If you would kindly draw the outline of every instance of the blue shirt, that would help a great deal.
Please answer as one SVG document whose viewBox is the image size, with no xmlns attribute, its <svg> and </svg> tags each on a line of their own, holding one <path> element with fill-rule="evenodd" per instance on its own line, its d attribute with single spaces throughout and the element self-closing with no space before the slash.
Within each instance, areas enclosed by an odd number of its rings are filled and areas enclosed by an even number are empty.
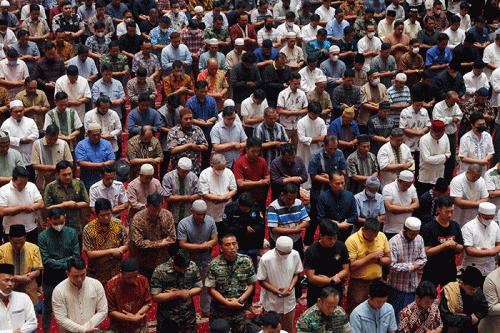
<svg viewBox="0 0 500 333">
<path fill-rule="evenodd" d="M 189 98 L 186 104 L 186 108 L 192 109 L 194 119 L 201 119 L 206 121 L 214 117 L 218 119 L 218 113 L 217 104 L 214 98 L 210 96 L 206 96 L 205 100 L 202 104 L 196 95 L 192 96 L 194 97 Z M 208 142 L 211 143 L 210 134 L 212 126 L 205 126 L 207 127 L 202 127 L 202 129 Z"/>
<path fill-rule="evenodd" d="M 229 128 L 225 125 L 224 121 L 220 121 L 214 125 L 212 129 L 210 134 L 211 140 L 213 144 L 221 144 L 238 142 L 239 143 L 243 142 L 247 140 L 247 136 L 241 124 L 235 123 Z M 226 162 L 226 167 L 231 168 L 236 160 L 240 158 L 240 148 L 235 150 L 228 150 L 220 153 L 225 156 Z"/>
<path fill-rule="evenodd" d="M 280 196 L 268 206 L 267 222 L 268 228 L 283 227 L 291 228 L 298 225 L 303 222 L 309 221 L 310 219 L 304 206 L 301 201 L 302 200 L 296 199 L 295 201 L 290 207 L 286 205 Z M 294 242 L 300 239 L 303 233 L 299 234 L 292 234 L 288 235 Z M 275 235 L 270 229 L 270 237 L 274 240 L 278 239 L 278 235 Z"/>
<path fill-rule="evenodd" d="M 475 42 L 482 44 L 488 41 L 490 41 L 489 33 L 487 28 L 483 28 L 482 31 L 478 31 L 477 26 L 475 25 L 469 29 L 468 32 L 469 33 L 473 35 Z"/>
<path fill-rule="evenodd" d="M 348 24 L 350 23 L 345 20 L 344 20 L 339 24 L 337 20 L 338 19 L 333 19 L 333 20 L 327 23 L 326 27 L 327 35 L 327 39 L 329 39 L 332 37 L 338 38 L 342 38 L 344 35 L 344 28 L 345 28 L 350 25 Z"/>
<path fill-rule="evenodd" d="M 77 162 L 85 161 L 95 163 L 99 163 L 104 162 L 115 159 L 115 155 L 111 144 L 108 140 L 100 139 L 99 144 L 96 145 L 91 142 L 89 138 L 86 138 L 77 144 L 75 151 Z M 80 178 L 85 185 L 87 191 L 94 184 L 100 181 L 100 170 L 95 170 L 91 171 L 85 168 L 80 167 Z"/>
<path fill-rule="evenodd" d="M 159 25 L 151 30 L 149 34 L 149 38 L 151 41 L 152 45 L 169 45 L 170 43 L 170 34 L 174 31 L 170 28 L 168 28 L 166 33 L 161 32 Z M 161 56 L 161 51 L 157 50 L 153 50 L 153 53 L 158 56 L 159 59 Z"/>
<path fill-rule="evenodd" d="M 380 193 L 376 193 L 374 197 L 370 199 L 366 194 L 365 189 L 363 191 L 355 195 L 354 198 L 356 203 L 358 216 L 364 218 L 377 218 L 381 215 L 386 214 L 385 206 L 383 197 Z M 357 223 L 353 228 L 353 233 L 360 229 Z"/>
<path fill-rule="evenodd" d="M 336 81 L 342 77 L 346 69 L 346 65 L 342 60 L 338 60 L 334 62 L 328 59 L 321 63 L 319 67 L 327 78 L 328 92 L 331 94 L 336 85 L 335 81 Z"/>
<path fill-rule="evenodd" d="M 386 302 L 381 309 L 375 310 L 370 307 L 367 300 L 366 300 L 355 308 L 351 314 L 350 318 L 351 332 L 362 333 L 384 333 L 397 331 L 398 327 L 396 321 L 393 306 Z"/>
<path fill-rule="evenodd" d="M 178 48 L 175 48 L 170 44 L 164 48 L 161 53 L 161 64 L 163 69 L 167 70 L 167 73 L 164 73 L 164 75 L 169 75 L 171 71 L 173 62 L 177 60 L 183 61 L 190 65 L 192 64 L 192 57 L 190 52 L 186 45 L 182 44 L 179 45 Z"/>
<path fill-rule="evenodd" d="M 93 84 L 92 89 L 92 99 L 95 104 L 100 95 L 105 95 L 109 97 L 111 101 L 115 100 L 122 99 L 126 100 L 126 96 L 121 82 L 117 80 L 112 78 L 110 83 L 108 84 L 105 83 L 102 78 Z M 120 118 L 122 117 L 122 112 L 120 106 L 114 107 L 109 107 L 117 113 Z"/>
<path fill-rule="evenodd" d="M 344 190 L 339 195 L 335 194 L 331 189 L 320 195 L 317 205 L 318 215 L 318 220 L 327 219 L 331 219 L 340 223 L 346 219 L 348 223 L 355 224 L 358 222 L 358 216 L 356 202 L 352 193 L 348 191 Z"/>
<path fill-rule="evenodd" d="M 109 15 L 110 16 L 114 19 L 123 19 L 123 15 L 126 10 L 128 10 L 128 8 L 125 4 L 121 3 L 120 4 L 117 9 L 113 4 L 114 3 L 110 3 L 106 6 L 105 10 L 105 14 Z"/>
<path fill-rule="evenodd" d="M 89 76 L 98 74 L 98 72 L 94 59 L 93 59 L 89 57 L 84 61 L 86 62 L 82 62 L 78 56 L 75 56 L 68 61 L 67 67 L 71 65 L 75 65 L 78 69 L 79 73 L 79 75 L 85 78 L 88 78 Z"/>
<path fill-rule="evenodd" d="M 363 5 L 363 9 L 364 11 L 369 8 L 373 9 L 376 14 L 379 14 L 386 11 L 386 7 L 385 2 L 384 0 L 365 0 Z"/>
<path fill-rule="evenodd" d="M 131 110 L 128 116 L 127 123 L 127 127 L 129 132 L 130 138 L 140 133 L 142 127 L 147 125 L 152 126 L 154 131 L 160 132 L 161 126 L 161 121 L 159 113 L 155 110 L 151 108 L 148 108 L 145 113 L 141 113 L 138 108 L 134 108 L 136 109 Z M 136 128 L 136 125 L 141 126 Z"/>
<path fill-rule="evenodd" d="M 36 43 L 34 42 L 28 41 L 28 43 L 26 47 L 21 46 L 19 41 L 16 42 L 10 46 L 17 51 L 20 56 L 30 55 L 35 57 L 40 55 L 39 49 Z M 33 74 L 35 63 L 35 61 L 28 61 L 24 60 L 28 68 L 30 75 L 34 75 Z"/>
<path fill-rule="evenodd" d="M 330 125 L 328 130 L 328 134 L 336 135 L 339 140 L 350 142 L 360 135 L 358 125 L 356 121 L 353 119 L 351 125 L 342 125 L 342 116 L 332 121 Z"/>
<path fill-rule="evenodd" d="M 271 55 L 269 56 L 264 55 L 263 52 L 262 47 L 260 47 L 255 50 L 254 49 L 254 53 L 257 57 L 257 63 L 262 62 L 269 60 L 274 60 L 278 53 L 278 50 L 274 48 L 271 48 Z"/>
<path fill-rule="evenodd" d="M 336 170 L 347 170 L 347 165 L 343 154 L 341 150 L 337 149 L 334 154 L 331 158 L 325 152 L 324 148 L 321 148 L 311 154 L 310 160 L 308 168 L 308 173 L 311 175 L 320 175 L 323 173 L 331 174 Z M 317 200 L 322 192 L 326 189 L 330 189 L 328 185 L 323 186 L 323 184 L 312 181 L 312 186 L 310 194 L 311 198 Z"/>
</svg>

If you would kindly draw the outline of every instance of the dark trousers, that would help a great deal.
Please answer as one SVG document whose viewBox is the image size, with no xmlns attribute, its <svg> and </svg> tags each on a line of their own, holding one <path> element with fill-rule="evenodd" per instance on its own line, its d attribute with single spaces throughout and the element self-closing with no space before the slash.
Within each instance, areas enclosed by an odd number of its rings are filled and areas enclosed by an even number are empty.
<svg viewBox="0 0 500 333">
<path fill-rule="evenodd" d="M 495 123 L 494 133 L 493 138 L 493 144 L 495 148 L 500 147 L 500 125 L 499 125 Z M 500 162 L 500 149 L 495 149 L 495 152 L 490 164 L 491 167 L 496 166 L 497 163 Z"/>
<path fill-rule="evenodd" d="M 304 244 L 307 246 L 312 245 L 314 241 L 314 237 L 319 223 L 318 218 L 317 206 L 318 200 L 316 199 L 311 198 L 310 201 L 310 205 L 311 209 L 309 214 L 310 218 L 309 225 L 306 230 L 304 240 Z"/>
<path fill-rule="evenodd" d="M 55 288 L 55 286 L 51 286 L 49 285 L 43 284 L 44 302 L 42 314 L 42 324 L 43 332 L 46 333 L 50 332 L 51 323 L 52 317 L 52 295 L 53 291 Z"/>
<path fill-rule="evenodd" d="M 304 248 L 302 238 L 299 239 L 293 243 L 293 249 L 297 251 L 299 253 L 302 263 L 304 259 Z M 300 281 L 300 276 L 298 281 L 295 287 L 295 298 L 298 299 L 302 297 L 302 287 Z M 270 244 L 270 249 L 274 249 L 276 245 L 276 243 L 271 237 L 269 238 Z"/>
<path fill-rule="evenodd" d="M 448 137 L 450 145 L 450 149 L 451 155 L 449 159 L 445 162 L 445 166 L 444 177 L 447 181 L 449 183 L 450 183 L 453 177 L 455 167 L 456 163 L 456 149 L 457 145 L 456 138 L 456 133 L 452 134 L 449 134 Z"/>
<path fill-rule="evenodd" d="M 245 133 L 247 137 L 248 138 L 253 137 L 253 133 L 254 129 L 255 128 L 246 126 L 244 129 Z"/>
<path fill-rule="evenodd" d="M 418 151 L 414 151 L 416 152 L 412 152 L 413 158 L 414 158 L 415 166 L 415 178 L 417 181 L 419 174 L 419 166 L 420 152 Z"/>
<path fill-rule="evenodd" d="M 162 162 L 160 165 L 160 182 L 162 181 L 164 176 L 168 171 L 169 166 L 171 157 L 171 155 L 170 151 L 163 151 L 163 153 L 164 157 Z"/>
<path fill-rule="evenodd" d="M 29 232 L 27 232 L 26 237 L 26 241 L 36 245 L 38 244 L 38 230 L 36 227 L 35 229 Z M 4 234 L 3 237 L 5 243 L 7 243 L 9 241 L 8 236 L 8 234 Z"/>
<path fill-rule="evenodd" d="M 212 149 L 212 145 L 213 144 L 209 143 L 208 148 L 208 150 L 201 152 L 201 170 L 203 170 L 209 167 L 210 167 L 210 161 Z"/>
</svg>

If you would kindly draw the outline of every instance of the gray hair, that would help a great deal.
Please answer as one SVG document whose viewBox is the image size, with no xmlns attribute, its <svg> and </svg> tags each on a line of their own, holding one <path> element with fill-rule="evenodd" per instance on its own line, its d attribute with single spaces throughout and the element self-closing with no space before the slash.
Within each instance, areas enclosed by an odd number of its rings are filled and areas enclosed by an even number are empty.
<svg viewBox="0 0 500 333">
<path fill-rule="evenodd" d="M 391 132 L 391 136 L 394 137 L 402 137 L 404 134 L 403 130 L 400 128 L 393 128 Z"/>
<path fill-rule="evenodd" d="M 217 166 L 221 165 L 226 164 L 226 160 L 224 155 L 217 153 L 218 154 L 214 154 L 212 158 L 212 164 L 213 166 Z"/>
<path fill-rule="evenodd" d="M 482 173 L 483 169 L 483 167 L 479 164 L 474 163 L 474 164 L 469 165 L 468 170 L 469 172 L 476 173 Z"/>
</svg>

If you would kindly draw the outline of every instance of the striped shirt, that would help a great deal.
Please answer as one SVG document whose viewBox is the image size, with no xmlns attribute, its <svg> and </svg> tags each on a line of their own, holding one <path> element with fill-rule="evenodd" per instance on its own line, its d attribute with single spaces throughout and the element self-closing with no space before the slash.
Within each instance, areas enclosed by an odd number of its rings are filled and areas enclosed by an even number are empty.
<svg viewBox="0 0 500 333">
<path fill-rule="evenodd" d="M 310 219 L 303 204 L 300 199 L 296 199 L 292 206 L 287 206 L 284 202 L 280 196 L 279 198 L 272 202 L 268 208 L 268 213 L 267 220 L 268 228 L 283 227 L 288 228 L 292 228 L 300 224 L 300 223 L 309 221 Z M 288 235 L 294 242 L 301 239 L 302 233 Z M 271 231 L 270 236 L 274 241 L 279 237 Z"/>
<path fill-rule="evenodd" d="M 395 86 L 394 84 L 387 90 L 388 98 L 389 96 L 389 101 L 391 105 L 403 105 L 409 103 L 411 103 L 411 98 L 410 89 L 406 86 L 404 86 L 402 90 L 398 90 Z M 393 113 L 392 110 L 390 113 L 392 118 L 394 119 L 395 125 L 397 127 L 399 127 L 400 112 Z"/>
<path fill-rule="evenodd" d="M 389 240 L 389 243 L 392 261 L 390 265 L 390 269 L 388 281 L 388 285 L 402 292 L 409 293 L 414 293 L 419 283 L 418 274 L 418 270 L 414 270 L 414 263 L 418 264 L 422 268 L 427 262 L 423 238 L 419 234 L 413 241 L 408 242 L 403 235 L 403 232 L 401 232 Z"/>
<path fill-rule="evenodd" d="M 259 138 L 262 142 L 262 143 L 278 141 L 281 142 L 289 142 L 289 139 L 287 135 L 284 127 L 279 123 L 275 123 L 271 130 L 264 120 L 263 122 L 256 126 L 254 130 L 253 136 Z M 266 161 L 269 167 L 272 161 L 281 154 L 280 152 L 280 148 L 270 148 L 266 149 L 262 148 L 261 155 Z"/>
</svg>

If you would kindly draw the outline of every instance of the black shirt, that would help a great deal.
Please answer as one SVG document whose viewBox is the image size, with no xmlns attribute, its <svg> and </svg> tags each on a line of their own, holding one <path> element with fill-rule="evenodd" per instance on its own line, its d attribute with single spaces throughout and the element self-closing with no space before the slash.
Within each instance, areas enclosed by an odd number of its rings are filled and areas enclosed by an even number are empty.
<svg viewBox="0 0 500 333">
<path fill-rule="evenodd" d="M 291 71 L 290 67 L 285 65 L 283 69 L 281 70 L 276 69 L 273 64 L 266 67 L 263 72 L 262 76 L 263 81 L 267 100 L 270 107 L 276 107 L 277 103 L 278 96 L 281 91 L 285 89 L 283 84 L 288 84 L 291 78 L 292 71 Z"/>
<path fill-rule="evenodd" d="M 148 20 L 143 20 L 140 24 L 140 29 L 141 33 L 144 33 L 149 36 L 150 31 L 154 28 L 158 26 L 159 22 L 158 19 L 155 25 L 154 23 L 154 25 Z"/>
<path fill-rule="evenodd" d="M 471 315 L 474 314 L 480 320 L 484 318 L 488 313 L 488 303 L 481 289 L 480 289 L 473 295 L 468 295 L 460 286 L 460 291 L 463 307 L 463 315 L 453 314 L 448 307 L 448 300 L 445 296 L 444 289 L 441 293 L 439 308 L 443 323 L 443 332 L 448 332 L 450 327 L 459 328 L 458 333 L 477 333 L 479 322 L 475 324 L 472 324 L 471 319 Z"/>
<path fill-rule="evenodd" d="M 456 265 L 455 261 L 456 253 L 454 250 L 448 249 L 428 258 L 427 264 L 424 267 L 422 281 L 432 281 L 436 286 L 440 284 L 442 287 L 448 283 L 456 280 Z M 420 233 L 424 240 L 424 245 L 427 247 L 435 247 L 449 240 L 453 240 L 462 246 L 464 243 L 460 227 L 458 223 L 454 221 L 450 221 L 449 226 L 446 228 L 441 225 L 434 219 L 433 221 L 423 226 Z"/>
<path fill-rule="evenodd" d="M 348 250 L 343 242 L 337 241 L 332 248 L 324 248 L 318 241 L 312 244 L 305 252 L 304 267 L 306 269 L 314 270 L 316 275 L 323 275 L 331 277 L 340 272 L 343 268 L 342 266 L 350 262 Z M 308 291 L 307 295 L 308 302 L 308 306 L 311 306 L 315 304 L 323 287 L 319 287 L 311 283 L 308 283 Z M 342 294 L 342 283 L 332 286 Z"/>
<path fill-rule="evenodd" d="M 454 59 L 459 59 L 461 63 L 471 63 L 478 59 L 479 59 L 480 56 L 477 47 L 473 45 L 469 48 L 463 46 L 465 45 L 461 44 L 458 44 L 454 49 L 452 53 Z M 472 67 L 464 67 L 459 71 L 463 74 L 467 74 L 466 73 L 471 71 Z"/>
<path fill-rule="evenodd" d="M 253 207 L 247 214 L 241 211 L 238 205 L 238 201 L 236 201 L 228 204 L 225 208 L 223 216 L 223 221 L 217 224 L 219 237 L 221 237 L 225 234 L 230 233 L 236 236 L 240 250 L 246 251 L 256 249 L 260 249 L 263 247 L 263 243 L 265 230 L 265 222 L 262 214 L 260 210 L 257 206 Z M 256 232 L 252 234 L 247 234 L 247 227 L 249 226 Z"/>
<path fill-rule="evenodd" d="M 429 103 L 433 98 L 435 94 L 434 91 L 433 87 L 430 85 L 422 85 L 421 81 L 414 84 L 410 87 L 411 96 L 414 96 L 416 92 L 422 95 L 423 95 L 425 103 Z"/>
</svg>

